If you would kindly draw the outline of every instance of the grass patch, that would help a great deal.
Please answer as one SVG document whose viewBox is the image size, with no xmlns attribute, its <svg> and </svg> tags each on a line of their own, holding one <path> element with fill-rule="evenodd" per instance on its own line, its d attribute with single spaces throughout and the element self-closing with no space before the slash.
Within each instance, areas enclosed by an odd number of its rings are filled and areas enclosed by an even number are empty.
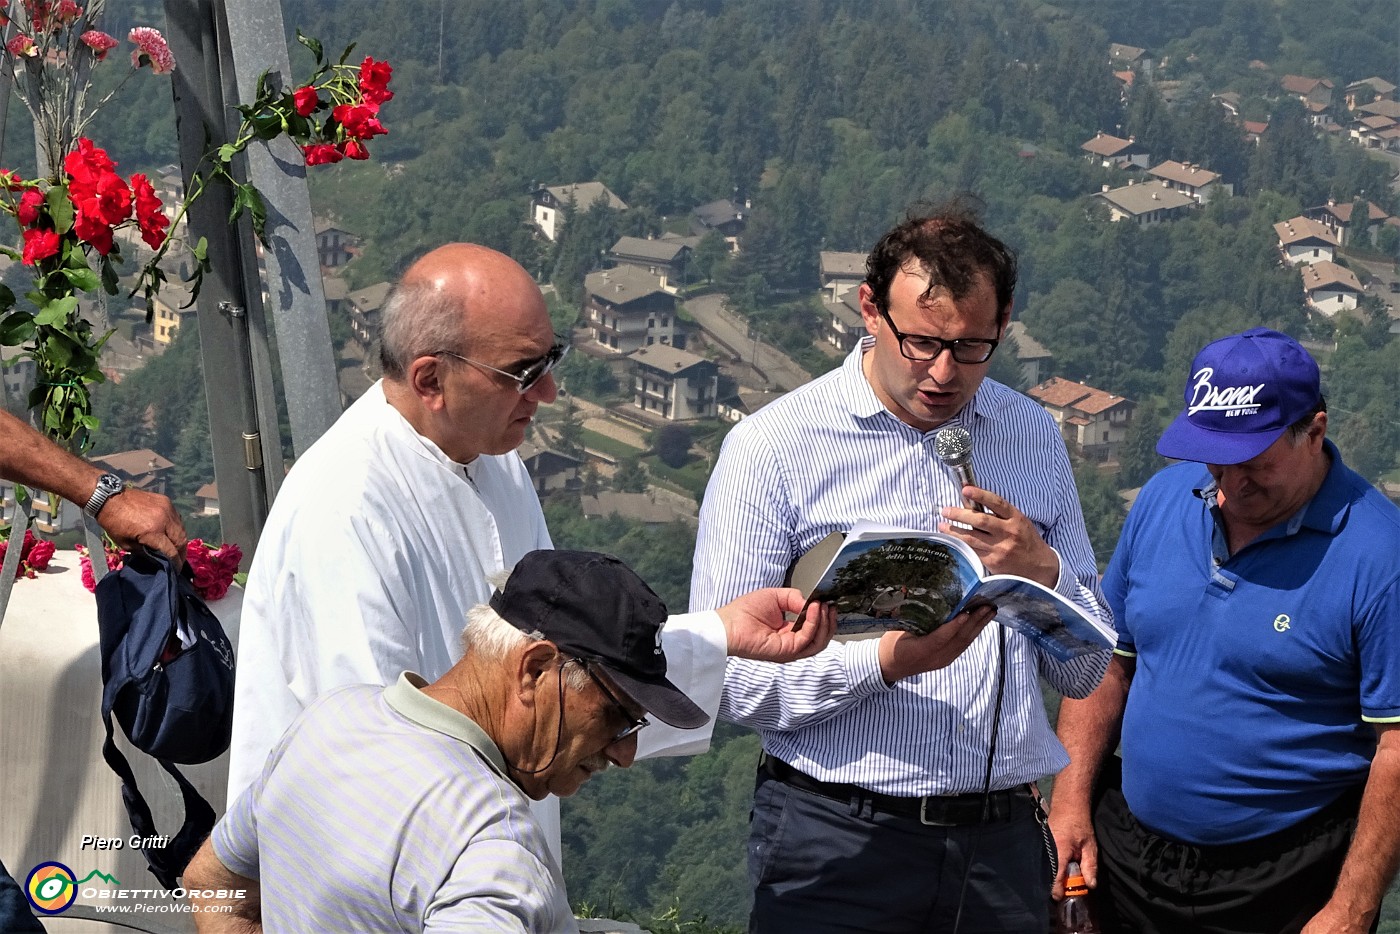
<svg viewBox="0 0 1400 934">
<path fill-rule="evenodd" d="M 700 458 L 695 458 L 679 469 L 668 466 L 655 455 L 650 455 L 641 459 L 653 480 L 667 484 L 698 499 L 703 493 L 708 481 L 709 471 L 707 462 Z"/>
<path fill-rule="evenodd" d="M 640 453 L 643 449 L 635 447 L 612 437 L 585 428 L 581 432 L 581 440 L 584 448 L 597 451 L 615 458 L 624 458 L 634 456 Z"/>
</svg>

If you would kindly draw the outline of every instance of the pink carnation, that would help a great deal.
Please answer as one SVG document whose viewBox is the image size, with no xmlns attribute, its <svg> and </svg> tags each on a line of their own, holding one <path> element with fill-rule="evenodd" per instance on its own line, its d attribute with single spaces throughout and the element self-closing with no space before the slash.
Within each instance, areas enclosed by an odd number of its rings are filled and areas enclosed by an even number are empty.
<svg viewBox="0 0 1400 934">
<path fill-rule="evenodd" d="M 62 27 L 72 25 L 82 14 L 84 10 L 73 0 L 61 0 L 52 12 L 51 27 L 56 31 Z"/>
<path fill-rule="evenodd" d="M 38 55 L 38 47 L 29 36 L 22 34 L 17 34 L 5 44 L 5 49 L 15 56 L 34 57 Z"/>
<path fill-rule="evenodd" d="M 133 67 L 138 68 L 148 61 L 154 74 L 165 74 L 174 70 L 175 62 L 168 45 L 159 31 L 151 27 L 133 27 L 127 38 L 138 47 L 130 54 Z"/>
<path fill-rule="evenodd" d="M 80 41 L 92 50 L 97 61 L 104 60 L 108 52 L 119 44 L 117 40 L 110 35 L 98 30 L 88 30 L 80 35 Z"/>
</svg>

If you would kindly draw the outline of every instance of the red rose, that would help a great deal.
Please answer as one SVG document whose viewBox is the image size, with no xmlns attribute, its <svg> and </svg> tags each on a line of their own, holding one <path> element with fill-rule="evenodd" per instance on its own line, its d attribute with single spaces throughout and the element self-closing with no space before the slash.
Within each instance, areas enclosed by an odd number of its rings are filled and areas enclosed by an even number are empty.
<svg viewBox="0 0 1400 934">
<path fill-rule="evenodd" d="M 311 115 L 320 102 L 318 94 L 314 87 L 307 86 L 296 89 L 293 94 L 295 111 L 301 116 L 306 117 Z"/>
<path fill-rule="evenodd" d="M 65 157 L 64 168 L 74 178 L 88 179 L 115 169 L 116 165 L 108 156 L 106 152 L 93 144 L 91 140 L 86 138 L 79 138 L 76 149 Z"/>
<path fill-rule="evenodd" d="M 16 217 L 21 226 L 28 227 L 33 225 L 39 217 L 39 212 L 45 200 L 44 194 L 36 189 L 28 189 L 23 194 L 16 210 Z"/>
<path fill-rule="evenodd" d="M 55 552 L 55 546 L 53 542 L 45 540 L 36 541 L 25 557 L 24 562 L 28 567 L 38 571 L 46 570 Z"/>
<path fill-rule="evenodd" d="M 2 185 L 9 191 L 14 192 L 24 190 L 23 178 L 19 173 L 12 170 L 0 170 L 0 185 Z"/>
<path fill-rule="evenodd" d="M 332 109 L 332 118 L 343 127 L 350 138 L 362 140 L 369 139 L 376 135 L 383 135 L 387 132 L 376 116 L 378 108 L 376 104 L 362 104 L 358 105 L 340 105 Z"/>
<path fill-rule="evenodd" d="M 58 253 L 60 246 L 59 234 L 51 230 L 30 229 L 23 230 L 23 237 L 24 243 L 22 257 L 22 262 L 27 265 L 33 265 Z"/>
<path fill-rule="evenodd" d="M 323 164 L 329 164 L 338 162 L 343 158 L 343 154 L 333 145 L 325 144 L 312 144 L 302 146 L 307 166 L 311 166 Z"/>
<path fill-rule="evenodd" d="M 387 62 L 376 62 L 370 57 L 366 57 L 360 66 L 359 85 L 363 99 L 367 102 L 376 105 L 392 99 L 393 93 L 386 88 L 392 74 L 392 66 Z"/>
<path fill-rule="evenodd" d="M 366 160 L 370 157 L 368 151 L 361 141 L 354 139 L 350 139 L 340 145 L 340 149 L 346 157 L 355 160 Z"/>
<path fill-rule="evenodd" d="M 70 198 L 79 211 L 108 226 L 114 226 L 128 219 L 131 215 L 132 201 L 131 191 L 124 180 L 113 172 L 106 172 L 96 177 L 92 184 L 80 183 L 75 179 L 70 186 Z"/>
<path fill-rule="evenodd" d="M 97 217 L 80 209 L 74 221 L 73 232 L 80 240 L 89 244 L 99 253 L 105 256 L 111 252 L 113 245 L 113 237 L 112 228 Z"/>
<path fill-rule="evenodd" d="M 169 221 L 162 210 L 162 203 L 155 194 L 153 187 L 145 175 L 139 173 L 131 175 L 131 186 L 134 196 L 136 218 L 143 240 L 153 249 L 159 249 L 166 241 Z"/>
</svg>

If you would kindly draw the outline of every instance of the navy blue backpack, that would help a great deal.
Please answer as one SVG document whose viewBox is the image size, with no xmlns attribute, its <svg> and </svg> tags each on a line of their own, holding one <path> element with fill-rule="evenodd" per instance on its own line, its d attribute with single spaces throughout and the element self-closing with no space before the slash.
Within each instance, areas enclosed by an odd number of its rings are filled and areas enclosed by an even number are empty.
<svg viewBox="0 0 1400 934">
<path fill-rule="evenodd" d="M 144 838 L 158 837 L 150 808 L 139 789 L 129 763 L 113 742 L 113 717 L 134 747 L 154 757 L 180 787 L 185 807 L 185 822 L 165 847 L 146 847 L 142 850 L 150 870 L 165 889 L 176 889 L 178 877 L 213 827 L 216 817 L 211 806 L 174 766 L 211 761 L 229 748 L 231 734 L 235 654 L 222 626 L 195 591 L 187 569 L 181 574 L 164 555 L 143 550 L 128 555 L 122 568 L 106 575 L 96 587 L 103 685 L 102 715 L 106 733 L 102 756 L 121 779 L 123 799 L 134 832 Z"/>
</svg>

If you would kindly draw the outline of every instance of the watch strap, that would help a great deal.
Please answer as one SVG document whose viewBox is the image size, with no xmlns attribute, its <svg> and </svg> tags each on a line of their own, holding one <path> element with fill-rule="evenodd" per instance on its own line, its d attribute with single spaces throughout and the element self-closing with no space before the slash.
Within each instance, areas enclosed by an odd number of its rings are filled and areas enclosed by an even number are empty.
<svg viewBox="0 0 1400 934">
<path fill-rule="evenodd" d="M 125 489 L 125 484 L 119 476 L 107 472 L 99 477 L 96 488 L 88 501 L 83 507 L 84 511 L 88 516 L 96 518 L 103 507 L 111 497 L 120 493 Z"/>
</svg>

